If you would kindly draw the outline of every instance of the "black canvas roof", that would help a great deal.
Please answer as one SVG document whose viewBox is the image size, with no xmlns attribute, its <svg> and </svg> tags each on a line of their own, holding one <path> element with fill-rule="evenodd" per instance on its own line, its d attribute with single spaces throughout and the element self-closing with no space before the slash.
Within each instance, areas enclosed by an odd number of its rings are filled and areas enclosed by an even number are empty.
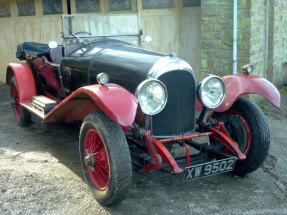
<svg viewBox="0 0 287 215">
<path fill-rule="evenodd" d="M 33 42 L 25 42 L 23 43 L 18 45 L 16 55 L 16 57 L 20 59 L 21 60 L 25 59 L 25 57 L 26 55 L 34 57 L 45 56 L 49 56 L 49 48 L 48 44 L 39 43 Z"/>
</svg>

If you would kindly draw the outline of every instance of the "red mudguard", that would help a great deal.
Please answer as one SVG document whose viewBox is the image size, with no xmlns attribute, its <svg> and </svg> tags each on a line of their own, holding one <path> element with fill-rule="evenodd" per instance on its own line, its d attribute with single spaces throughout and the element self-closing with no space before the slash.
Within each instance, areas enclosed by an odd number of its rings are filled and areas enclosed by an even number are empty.
<svg viewBox="0 0 287 215">
<path fill-rule="evenodd" d="M 13 76 L 13 74 L 16 78 L 17 86 L 19 95 L 20 103 L 26 103 L 31 101 L 32 97 L 37 95 L 36 87 L 34 77 L 32 71 L 28 65 L 29 64 L 23 63 L 10 63 L 7 68 L 6 80 L 7 84 L 11 85 L 10 84 L 11 79 Z"/>
<path fill-rule="evenodd" d="M 73 93 L 61 102 L 48 114 L 47 114 L 43 120 L 43 122 L 53 122 L 63 120 L 72 120 L 79 121 L 83 120 L 85 116 L 92 112 L 98 111 L 100 110 L 104 112 L 113 120 L 117 123 L 122 126 L 128 126 L 132 124 L 134 120 L 136 113 L 138 103 L 136 99 L 132 94 L 122 87 L 118 85 L 114 84 L 108 84 L 104 86 L 98 85 L 92 85 L 80 88 Z"/>
<path fill-rule="evenodd" d="M 258 94 L 265 97 L 268 100 L 275 106 L 279 109 L 281 105 L 281 101 L 280 94 L 277 89 L 272 83 L 265 79 L 259 76 L 249 75 L 229 75 L 231 76 L 226 76 L 222 77 L 223 80 L 225 84 L 226 90 L 226 95 L 221 105 L 215 109 L 213 110 L 216 112 L 223 112 L 229 109 L 238 98 L 240 96 L 244 94 Z"/>
</svg>

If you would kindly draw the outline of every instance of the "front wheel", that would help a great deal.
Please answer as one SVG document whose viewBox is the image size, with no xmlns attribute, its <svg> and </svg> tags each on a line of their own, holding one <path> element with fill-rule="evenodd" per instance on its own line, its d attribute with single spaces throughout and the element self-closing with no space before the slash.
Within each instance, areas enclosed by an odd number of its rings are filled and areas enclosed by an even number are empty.
<svg viewBox="0 0 287 215">
<path fill-rule="evenodd" d="M 94 196 L 98 202 L 104 205 L 114 205 L 122 201 L 131 186 L 132 178 L 132 173 L 131 160 L 128 145 L 124 134 L 120 126 L 110 119 L 107 115 L 102 112 L 96 112 L 88 115 L 84 120 L 81 127 L 79 148 L 83 172 L 87 183 Z"/>
<path fill-rule="evenodd" d="M 244 175 L 254 171 L 260 167 L 265 160 L 267 156 L 269 150 L 270 140 L 270 136 L 267 121 L 263 113 L 259 107 L 254 103 L 249 100 L 243 98 L 239 98 L 228 111 L 221 113 L 214 113 L 212 117 L 217 121 L 223 121 L 227 130 L 232 138 L 238 145 L 241 151 L 246 155 L 246 159 L 237 162 L 234 169 L 232 173 L 236 175 Z M 228 152 L 228 149 L 222 147 L 222 151 Z M 211 140 L 212 144 L 213 143 L 217 142 Z"/>
</svg>

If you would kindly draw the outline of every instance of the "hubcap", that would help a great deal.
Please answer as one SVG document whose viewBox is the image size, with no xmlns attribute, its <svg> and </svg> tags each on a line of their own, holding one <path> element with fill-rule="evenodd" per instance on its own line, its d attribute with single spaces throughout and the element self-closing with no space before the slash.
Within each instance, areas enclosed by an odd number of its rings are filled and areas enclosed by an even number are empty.
<svg viewBox="0 0 287 215">
<path fill-rule="evenodd" d="M 90 128 L 87 132 L 85 137 L 84 152 L 84 161 L 88 171 L 90 177 L 95 187 L 100 190 L 105 190 L 107 187 L 109 183 L 109 163 L 107 153 L 102 139 L 97 130 L 93 128 Z"/>
<path fill-rule="evenodd" d="M 95 170 L 94 165 L 94 158 L 93 153 L 92 155 L 88 149 L 86 151 L 87 155 L 84 159 L 84 161 L 87 167 L 88 165 L 92 172 L 96 171 Z"/>
</svg>

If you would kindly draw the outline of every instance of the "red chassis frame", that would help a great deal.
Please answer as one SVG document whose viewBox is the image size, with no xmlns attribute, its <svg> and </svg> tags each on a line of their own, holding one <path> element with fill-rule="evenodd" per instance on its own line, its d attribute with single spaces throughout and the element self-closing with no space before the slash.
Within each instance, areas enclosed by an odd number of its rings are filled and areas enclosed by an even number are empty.
<svg viewBox="0 0 287 215">
<path fill-rule="evenodd" d="M 163 144 L 164 143 L 175 141 L 187 140 L 195 138 L 207 136 L 211 136 L 219 141 L 223 144 L 237 157 L 241 160 L 245 159 L 246 157 L 240 150 L 237 143 L 232 140 L 227 131 L 225 127 L 223 122 L 218 122 L 215 127 L 210 127 L 206 124 L 204 124 L 205 129 L 211 131 L 200 133 L 196 133 L 189 135 L 183 135 L 178 137 L 172 138 L 159 139 L 159 140 L 154 137 L 152 137 L 150 131 L 144 133 L 145 141 L 151 160 L 146 166 L 139 171 L 143 174 L 153 170 L 160 170 L 162 166 L 162 157 L 172 170 L 173 174 L 178 174 L 183 172 L 183 169 L 179 167 L 177 163 L 174 158 Z M 187 167 L 191 166 L 190 165 L 189 149 L 188 149 L 187 145 L 184 145 L 186 150 Z"/>
</svg>

